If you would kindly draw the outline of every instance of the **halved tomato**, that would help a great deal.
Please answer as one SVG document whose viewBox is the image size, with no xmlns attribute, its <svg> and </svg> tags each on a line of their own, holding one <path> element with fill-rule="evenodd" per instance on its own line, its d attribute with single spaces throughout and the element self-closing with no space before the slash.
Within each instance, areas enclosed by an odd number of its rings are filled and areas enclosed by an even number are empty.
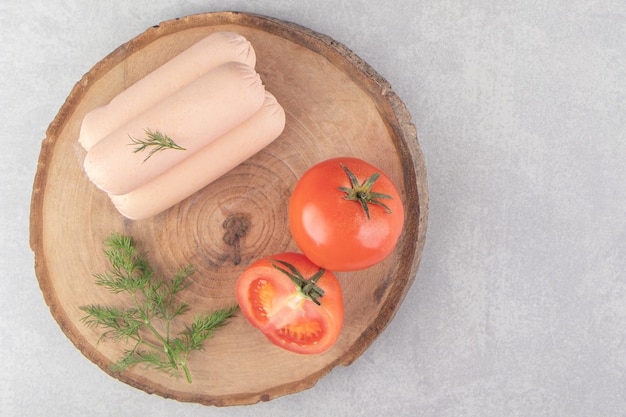
<svg viewBox="0 0 626 417">
<path fill-rule="evenodd" d="M 250 323 L 261 330 L 272 343 L 289 351 L 304 354 L 312 354 L 324 352 L 332 346 L 338 338 L 342 328 L 344 311 L 341 287 L 335 275 L 331 272 L 316 266 L 303 255 L 296 253 L 284 253 L 260 259 L 249 266 L 239 277 L 236 286 L 237 299 L 242 312 Z"/>
</svg>

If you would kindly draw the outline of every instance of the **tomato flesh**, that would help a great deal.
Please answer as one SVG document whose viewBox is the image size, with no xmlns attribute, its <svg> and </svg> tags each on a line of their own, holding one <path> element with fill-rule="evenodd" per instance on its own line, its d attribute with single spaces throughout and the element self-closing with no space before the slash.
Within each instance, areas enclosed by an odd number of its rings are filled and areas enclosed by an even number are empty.
<svg viewBox="0 0 626 417">
<path fill-rule="evenodd" d="M 248 294 L 248 300 L 252 308 L 252 312 L 260 325 L 267 324 L 271 321 L 270 326 L 275 328 L 275 338 L 281 340 L 285 343 L 292 343 L 300 345 L 311 345 L 319 342 L 323 335 L 324 331 L 323 323 L 319 320 L 314 318 L 308 320 L 304 319 L 305 313 L 303 305 L 305 299 L 297 291 L 279 300 L 271 280 L 260 278 L 253 281 L 250 285 L 250 290 Z M 308 312 L 308 316 L 315 316 L 315 312 Z M 282 306 L 274 309 L 275 304 Z"/>
<path fill-rule="evenodd" d="M 274 295 L 274 291 L 272 286 L 266 279 L 260 278 L 251 283 L 250 290 L 248 297 L 248 300 L 252 307 L 252 311 L 259 322 L 267 322 L 268 318 L 267 317 L 268 312 L 272 310 L 272 300 Z"/>
<path fill-rule="evenodd" d="M 333 345 L 339 336 L 343 322 L 343 303 L 341 289 L 335 276 L 329 271 L 325 271 L 317 283 L 325 294 L 319 298 L 320 306 L 303 294 L 296 284 L 273 263 L 277 260 L 285 261 L 292 265 L 306 277 L 314 275 L 320 268 L 311 263 L 303 254 L 286 253 L 259 260 L 248 267 L 237 280 L 237 299 L 244 315 L 252 325 L 260 329 L 267 339 L 276 345 L 290 351 L 303 354 L 320 353 L 325 351 Z"/>
<path fill-rule="evenodd" d="M 312 344 L 316 343 L 321 339 L 323 331 L 320 322 L 314 320 L 302 323 L 288 324 L 278 330 L 277 334 L 279 337 L 287 342 L 291 342 L 299 344 Z"/>
</svg>

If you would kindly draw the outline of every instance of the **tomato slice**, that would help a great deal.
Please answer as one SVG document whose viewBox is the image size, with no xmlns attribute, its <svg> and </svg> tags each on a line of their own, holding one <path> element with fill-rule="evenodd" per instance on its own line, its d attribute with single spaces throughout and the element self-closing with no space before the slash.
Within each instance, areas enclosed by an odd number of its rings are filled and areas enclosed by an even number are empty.
<svg viewBox="0 0 626 417">
<path fill-rule="evenodd" d="M 238 302 L 243 314 L 252 325 L 260 329 L 269 341 L 278 346 L 292 352 L 304 354 L 320 353 L 329 349 L 339 337 L 343 323 L 343 304 L 341 288 L 335 275 L 331 272 L 317 267 L 303 255 L 295 253 L 284 253 L 258 260 L 247 268 L 238 279 L 236 289 Z"/>
</svg>

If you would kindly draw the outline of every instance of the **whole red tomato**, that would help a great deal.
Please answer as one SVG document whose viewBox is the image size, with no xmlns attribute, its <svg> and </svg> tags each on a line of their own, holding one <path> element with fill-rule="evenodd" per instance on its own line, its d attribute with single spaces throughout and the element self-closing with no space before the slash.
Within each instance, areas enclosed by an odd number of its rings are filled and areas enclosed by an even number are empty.
<svg viewBox="0 0 626 417">
<path fill-rule="evenodd" d="M 376 167 L 358 158 L 341 157 L 327 160 L 317 164 L 304 173 L 297 183 L 290 198 L 288 213 L 291 233 L 295 241 L 305 255 L 314 263 L 324 268 L 334 271 L 351 271 L 367 268 L 385 259 L 393 250 L 401 233 L 404 222 L 404 210 L 400 195 L 391 180 Z"/>
<path fill-rule="evenodd" d="M 338 281 L 334 274 L 313 264 L 304 255 L 296 253 L 283 253 L 258 260 L 249 266 L 239 277 L 236 286 L 237 300 L 243 314 L 252 325 L 260 329 L 267 338 L 276 345 L 293 352 L 304 354 L 312 354 L 324 352 L 334 344 L 340 334 L 343 323 L 344 311 L 342 292 Z"/>
</svg>

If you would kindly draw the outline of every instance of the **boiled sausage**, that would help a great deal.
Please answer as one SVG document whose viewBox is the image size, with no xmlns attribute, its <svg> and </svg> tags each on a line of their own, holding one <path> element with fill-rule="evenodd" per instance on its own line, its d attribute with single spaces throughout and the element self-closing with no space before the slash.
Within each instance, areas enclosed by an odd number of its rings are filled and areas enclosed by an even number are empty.
<svg viewBox="0 0 626 417">
<path fill-rule="evenodd" d="M 122 127 L 113 132 L 95 144 L 86 155 L 84 162 L 84 168 L 90 180 L 98 187 L 107 193 L 116 195 L 125 194 L 150 181 L 206 146 L 213 141 L 248 119 L 260 109 L 265 99 L 265 90 L 259 75 L 248 65 L 237 62 L 229 62 L 212 70 L 166 98 Z M 134 152 L 136 146 L 131 142 L 138 140 L 145 140 L 147 130 L 161 133 L 172 139 L 181 149 L 165 149 L 155 153 L 147 160 L 148 151 Z"/>
<path fill-rule="evenodd" d="M 206 37 L 185 50 L 132 85 L 111 100 L 109 104 L 95 109 L 88 113 L 83 120 L 80 131 L 79 142 L 87 151 L 100 140 L 138 115 L 152 107 L 170 95 L 214 68 L 225 63 L 233 61 L 245 63 L 254 69 L 256 62 L 256 54 L 249 41 L 239 34 L 232 32 L 216 32 Z"/>
<path fill-rule="evenodd" d="M 249 158 L 269 144 L 282 133 L 285 123 L 285 111 L 270 93 L 266 92 L 264 104 L 258 112 L 249 119 L 193 155 L 151 181 L 124 195 L 111 195 L 111 200 L 121 214 L 130 219 L 137 220 L 148 218 L 161 212 L 181 201 L 204 187 Z"/>
</svg>

